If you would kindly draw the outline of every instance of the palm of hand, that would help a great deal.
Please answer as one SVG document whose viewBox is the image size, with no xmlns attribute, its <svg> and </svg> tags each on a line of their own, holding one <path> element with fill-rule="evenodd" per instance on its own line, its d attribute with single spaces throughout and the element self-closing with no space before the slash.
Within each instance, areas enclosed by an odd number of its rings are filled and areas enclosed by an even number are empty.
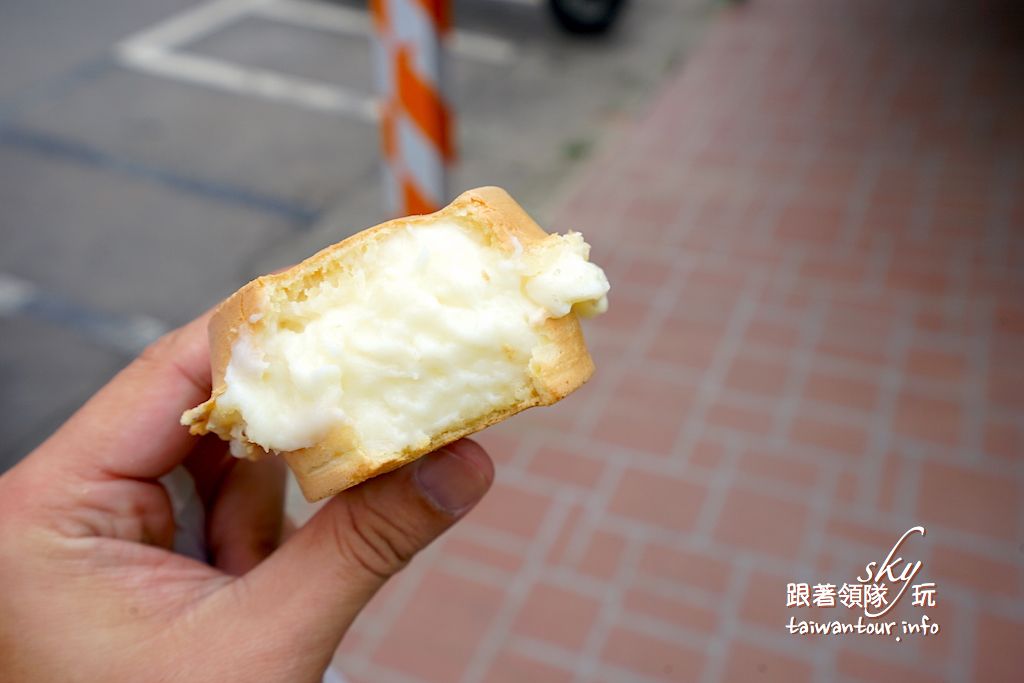
<svg viewBox="0 0 1024 683">
<path fill-rule="evenodd" d="M 280 460 L 235 461 L 216 437 L 193 438 L 177 423 L 182 411 L 204 400 L 211 390 L 205 316 L 161 340 L 123 371 L 32 454 L 0 478 L 0 679 L 27 682 L 248 681 L 301 683 L 319 681 L 347 627 L 378 588 L 419 550 L 450 526 L 486 492 L 494 475 L 490 460 L 478 445 L 464 440 L 336 496 L 282 546 L 284 471 Z M 181 464 L 191 473 L 206 515 L 206 563 L 172 552 L 175 533 L 171 502 L 159 479 Z"/>
</svg>

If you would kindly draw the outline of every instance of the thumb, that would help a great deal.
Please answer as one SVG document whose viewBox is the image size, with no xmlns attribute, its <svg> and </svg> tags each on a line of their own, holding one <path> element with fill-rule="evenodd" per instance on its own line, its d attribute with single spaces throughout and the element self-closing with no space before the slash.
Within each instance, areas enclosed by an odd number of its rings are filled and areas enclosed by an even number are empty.
<svg viewBox="0 0 1024 683">
<path fill-rule="evenodd" d="M 388 474 L 379 476 L 336 496 L 274 554 L 237 581 L 243 583 L 243 620 L 259 631 L 275 633 L 275 642 L 284 633 L 291 646 L 307 654 L 307 661 L 322 657 L 325 668 L 346 629 L 381 585 L 465 513 L 485 494 L 493 479 L 493 464 L 484 450 L 474 442 L 463 439 Z"/>
</svg>

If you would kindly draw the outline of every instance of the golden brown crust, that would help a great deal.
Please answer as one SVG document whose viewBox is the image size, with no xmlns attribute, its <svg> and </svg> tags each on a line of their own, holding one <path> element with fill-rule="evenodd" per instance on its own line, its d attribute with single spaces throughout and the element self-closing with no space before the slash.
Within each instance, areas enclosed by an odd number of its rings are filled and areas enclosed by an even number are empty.
<svg viewBox="0 0 1024 683">
<path fill-rule="evenodd" d="M 547 235 L 505 191 L 496 187 L 485 187 L 465 192 L 436 214 L 392 220 L 356 234 L 321 251 L 293 267 L 282 272 L 260 277 L 243 287 L 217 307 L 209 325 L 213 390 L 209 401 L 185 413 L 182 420 L 194 435 L 212 431 L 227 439 L 240 421 L 236 415 L 216 415 L 216 399 L 225 391 L 225 374 L 234 345 L 242 331 L 258 332 L 271 305 L 268 295 L 271 286 L 298 291 L 321 280 L 326 271 L 343 266 L 350 255 L 355 256 L 368 244 L 387 235 L 392 229 L 432 223 L 439 219 L 452 219 L 482 232 L 486 238 L 507 252 L 538 242 Z M 457 439 L 482 429 L 530 407 L 554 403 L 585 383 L 595 367 L 585 345 L 578 319 L 571 313 L 561 318 L 545 320 L 538 331 L 555 352 L 534 366 L 534 395 L 525 401 L 505 407 L 433 437 L 428 445 L 381 460 L 372 459 L 360 448 L 356 434 L 349 428 L 338 428 L 314 447 L 282 453 L 307 499 L 312 501 L 327 497 L 374 476 L 385 473 Z"/>
</svg>

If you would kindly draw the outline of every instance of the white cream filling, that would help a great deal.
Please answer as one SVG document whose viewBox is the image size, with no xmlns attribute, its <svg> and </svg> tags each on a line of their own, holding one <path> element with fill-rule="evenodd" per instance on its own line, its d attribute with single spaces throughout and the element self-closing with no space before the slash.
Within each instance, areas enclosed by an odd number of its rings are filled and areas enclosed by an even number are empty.
<svg viewBox="0 0 1024 683">
<path fill-rule="evenodd" d="M 217 400 L 220 410 L 238 412 L 244 424 L 244 437 L 268 450 L 289 451 L 314 445 L 340 424 L 353 427 L 367 456 L 383 456 L 426 445 L 431 436 L 531 396 L 530 360 L 546 355 L 538 324 L 574 311 L 585 316 L 605 311 L 609 286 L 602 269 L 587 261 L 590 249 L 579 234 L 553 235 L 531 249 L 504 254 L 479 242 L 476 234 L 450 221 L 396 232 L 370 247 L 349 274 L 325 281 L 302 300 L 284 303 L 277 313 L 268 313 L 262 327 L 252 334 L 243 331 L 234 346 L 225 377 L 226 390 Z"/>
</svg>

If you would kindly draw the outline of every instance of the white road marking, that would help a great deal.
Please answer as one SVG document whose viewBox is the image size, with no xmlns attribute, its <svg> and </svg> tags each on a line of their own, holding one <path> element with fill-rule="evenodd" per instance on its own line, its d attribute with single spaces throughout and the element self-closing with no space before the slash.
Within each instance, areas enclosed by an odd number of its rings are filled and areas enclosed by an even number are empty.
<svg viewBox="0 0 1024 683">
<path fill-rule="evenodd" d="M 116 55 L 122 65 L 150 74 L 239 94 L 287 103 L 313 110 L 331 112 L 369 122 L 376 121 L 378 114 L 375 97 L 330 84 L 263 69 L 249 67 L 184 51 L 182 47 L 248 16 L 259 16 L 300 27 L 330 31 L 341 34 L 371 35 L 373 29 L 371 19 L 365 11 L 299 0 L 214 0 L 193 8 L 128 37 L 116 46 Z M 516 57 L 516 49 L 513 43 L 496 37 L 456 30 L 453 34 L 451 48 L 453 55 L 495 65 L 507 64 Z"/>
<path fill-rule="evenodd" d="M 150 74 L 218 89 L 229 92 L 282 102 L 313 110 L 337 113 L 367 122 L 377 121 L 378 113 L 376 98 L 342 88 L 267 70 L 242 66 L 215 58 L 180 52 L 174 52 L 132 44 L 120 46 L 117 55 L 122 64 Z"/>
<path fill-rule="evenodd" d="M 310 2 L 303 0 L 273 0 L 253 3 L 250 10 L 261 16 L 302 27 L 335 32 L 341 34 L 366 34 L 372 31 L 372 22 L 367 12 L 339 5 L 329 5 L 318 2 Z"/>
<path fill-rule="evenodd" d="M 202 37 L 238 20 L 250 12 L 255 4 L 261 4 L 267 0 L 214 0 L 207 3 L 196 6 L 137 33 L 122 41 L 121 45 L 137 45 L 171 50 Z"/>
<path fill-rule="evenodd" d="M 372 22 L 367 12 L 342 6 L 324 4 L 307 0 L 267 0 L 255 2 L 251 8 L 252 12 L 261 16 L 302 27 L 333 32 L 345 35 L 370 35 L 373 30 Z M 454 56 L 495 65 L 509 64 L 516 56 L 516 46 L 510 41 L 484 34 L 455 29 L 452 34 L 451 51 Z"/>
<path fill-rule="evenodd" d="M 35 296 L 36 288 L 30 282 L 8 274 L 0 272 L 0 316 L 9 316 L 14 315 L 21 311 Z"/>
<path fill-rule="evenodd" d="M 60 295 L 43 289 L 28 280 L 0 271 L 0 317 L 11 317 L 21 315 L 64 326 L 107 347 L 129 355 L 135 355 L 169 329 L 164 322 L 149 316 L 112 314 L 87 308 L 73 302 Z"/>
<path fill-rule="evenodd" d="M 517 57 L 515 45 L 509 41 L 484 34 L 465 31 L 455 30 L 452 35 L 451 49 L 453 56 L 465 58 L 494 65 L 502 65 L 511 63 Z"/>
</svg>

